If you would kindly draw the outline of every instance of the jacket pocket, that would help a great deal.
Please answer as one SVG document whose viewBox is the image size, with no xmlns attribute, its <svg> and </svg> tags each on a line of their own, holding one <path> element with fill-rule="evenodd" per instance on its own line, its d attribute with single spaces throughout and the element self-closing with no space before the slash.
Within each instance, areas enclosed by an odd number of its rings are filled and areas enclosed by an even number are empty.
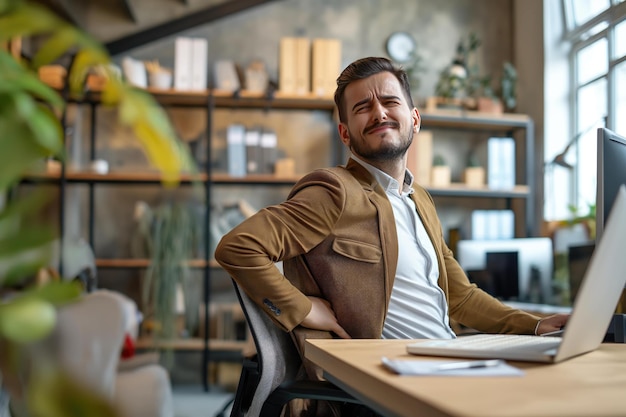
<svg viewBox="0 0 626 417">
<path fill-rule="evenodd" d="M 367 243 L 343 238 L 336 238 L 333 242 L 332 248 L 337 253 L 351 259 L 369 263 L 379 263 L 382 256 L 382 252 L 379 247 Z"/>
</svg>

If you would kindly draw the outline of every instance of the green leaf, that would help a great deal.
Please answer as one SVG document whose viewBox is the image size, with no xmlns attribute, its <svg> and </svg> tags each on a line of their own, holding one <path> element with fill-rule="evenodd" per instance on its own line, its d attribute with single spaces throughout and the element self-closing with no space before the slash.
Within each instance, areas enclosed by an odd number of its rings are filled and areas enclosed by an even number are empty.
<svg viewBox="0 0 626 417">
<path fill-rule="evenodd" d="M 49 151 L 39 145 L 33 135 L 32 131 L 14 114 L 3 112 L 3 117 L 0 118 L 0 131 L 3 135 L 2 140 L 2 146 L 3 150 L 0 154 L 0 190 L 4 190 L 9 186 L 15 183 L 23 174 L 28 169 L 32 167 L 39 160 L 43 160 L 46 156 L 50 155 Z"/>
<path fill-rule="evenodd" d="M 83 291 L 81 283 L 77 281 L 63 281 L 59 282 L 52 282 L 26 290 L 20 298 L 29 299 L 33 298 L 43 300 L 57 306 L 65 304 L 74 301 L 80 297 Z"/>
<path fill-rule="evenodd" d="M 32 114 L 28 122 L 30 128 L 33 133 L 33 138 L 37 143 L 40 146 L 45 149 L 51 154 L 60 156 L 63 149 L 63 131 L 61 124 L 56 115 L 43 105 L 38 105 L 38 111 Z"/>
<path fill-rule="evenodd" d="M 67 375 L 58 370 L 56 372 L 38 373 L 33 376 L 29 385 L 27 394 L 29 410 L 33 416 L 60 417 L 115 417 L 120 415 L 108 400 L 83 384 L 78 383 Z"/>
<path fill-rule="evenodd" d="M 92 67 L 99 65 L 105 65 L 110 63 L 110 58 L 107 52 L 101 47 L 94 45 L 91 47 L 82 49 L 75 55 L 70 72 L 69 81 L 71 93 L 81 93 L 87 74 Z M 88 43 L 88 41 L 83 41 Z"/>
<path fill-rule="evenodd" d="M 43 34 L 55 30 L 64 26 L 65 22 L 43 6 L 31 3 L 20 3 L 7 13 L 0 16 L 0 41 L 5 41 L 18 36 L 30 36 L 36 34 Z"/>
<path fill-rule="evenodd" d="M 59 111 L 63 109 L 65 104 L 63 100 L 58 93 L 41 81 L 35 74 L 18 64 L 8 53 L 0 50 L 0 94 L 5 94 L 11 96 L 18 94 L 28 93 L 52 106 Z"/>
<path fill-rule="evenodd" d="M 13 236 L 3 236 L 0 240 L 0 258 L 5 258 L 17 255 L 22 252 L 41 247 L 55 239 L 55 234 L 51 228 L 32 227 L 28 229 L 23 229 Z"/>
<path fill-rule="evenodd" d="M 33 58 L 31 66 L 36 69 L 42 66 L 53 62 L 65 54 L 71 47 L 77 43 L 76 32 L 70 26 L 61 28 L 43 43 Z"/>
</svg>

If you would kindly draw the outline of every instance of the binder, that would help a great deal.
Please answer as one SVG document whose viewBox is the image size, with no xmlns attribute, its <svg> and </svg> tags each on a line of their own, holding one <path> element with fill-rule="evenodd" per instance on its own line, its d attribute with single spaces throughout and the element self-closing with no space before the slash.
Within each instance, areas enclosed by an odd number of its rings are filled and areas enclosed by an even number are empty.
<svg viewBox="0 0 626 417">
<path fill-rule="evenodd" d="M 488 139 L 488 173 L 487 171 L 488 187 L 495 189 L 507 189 L 514 188 L 515 184 L 515 139 L 508 137 L 493 137 Z"/>
<path fill-rule="evenodd" d="M 296 38 L 295 65 L 296 70 L 295 87 L 295 95 L 308 95 L 311 89 L 310 83 L 311 75 L 311 51 L 310 40 L 307 38 Z"/>
<path fill-rule="evenodd" d="M 260 164 L 260 173 L 266 174 L 270 174 L 274 173 L 274 165 L 276 161 L 277 157 L 277 137 L 275 132 L 271 130 L 265 130 L 261 133 L 260 142 L 261 153 Z"/>
<path fill-rule="evenodd" d="M 191 85 L 190 89 L 194 91 L 202 91 L 207 89 L 207 77 L 208 75 L 207 70 L 208 62 L 207 64 L 208 54 L 208 43 L 207 39 L 201 38 L 192 38 L 191 71 Z"/>
<path fill-rule="evenodd" d="M 279 91 L 288 94 L 294 94 L 296 91 L 296 38 L 288 37 L 280 38 L 279 63 Z"/>
<path fill-rule="evenodd" d="M 247 172 L 247 174 L 256 174 L 260 173 L 261 151 L 260 145 L 261 137 L 261 129 L 252 128 L 247 130 L 245 136 Z"/>
<path fill-rule="evenodd" d="M 191 66 L 192 46 L 193 42 L 192 38 L 186 37 L 177 37 L 175 40 L 175 51 L 174 74 L 174 88 L 177 90 L 190 90 L 191 88 L 192 71 Z"/>
<path fill-rule="evenodd" d="M 228 170 L 228 174 L 234 177 L 245 177 L 247 173 L 246 158 L 245 131 L 245 126 L 238 124 L 233 124 L 227 127 L 227 150 Z"/>
<path fill-rule="evenodd" d="M 341 42 L 337 39 L 323 39 L 319 38 L 312 41 L 311 52 L 312 61 L 311 66 L 312 70 L 311 77 L 311 91 L 314 95 L 322 97 L 332 97 L 336 88 L 336 80 L 341 70 Z"/>
</svg>

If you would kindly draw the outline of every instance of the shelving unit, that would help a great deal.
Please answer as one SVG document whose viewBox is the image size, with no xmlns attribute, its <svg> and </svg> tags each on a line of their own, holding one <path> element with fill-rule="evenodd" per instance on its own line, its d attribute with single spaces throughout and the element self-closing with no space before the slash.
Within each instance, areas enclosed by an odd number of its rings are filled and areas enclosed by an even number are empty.
<svg viewBox="0 0 626 417">
<path fill-rule="evenodd" d="M 516 222 L 523 221 L 524 237 L 536 236 L 539 232 L 534 209 L 534 196 L 533 192 L 534 184 L 534 124 L 531 118 L 525 115 L 507 113 L 500 115 L 461 110 L 441 110 L 431 112 L 421 112 L 422 129 L 438 129 L 472 131 L 485 133 L 485 141 L 489 138 L 488 133 L 503 133 L 508 137 L 513 137 L 518 145 L 516 149 L 523 149 L 523 155 L 520 159 L 516 152 L 516 159 L 523 162 L 523 172 L 517 179 L 517 185 L 511 189 L 491 189 L 487 186 L 481 187 L 468 187 L 463 184 L 456 183 L 444 188 L 438 188 L 428 187 L 428 191 L 435 197 L 469 197 L 493 199 L 505 199 L 508 208 L 511 208 L 512 200 L 519 199 L 525 202 L 524 217 L 516 216 Z"/>
</svg>

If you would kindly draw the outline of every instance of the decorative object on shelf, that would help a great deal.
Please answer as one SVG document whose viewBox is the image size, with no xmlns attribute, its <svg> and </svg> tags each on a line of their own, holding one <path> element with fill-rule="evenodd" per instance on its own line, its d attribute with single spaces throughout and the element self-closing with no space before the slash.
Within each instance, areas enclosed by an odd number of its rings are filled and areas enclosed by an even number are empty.
<svg viewBox="0 0 626 417">
<path fill-rule="evenodd" d="M 485 169 L 480 164 L 478 160 L 475 155 L 471 154 L 469 155 L 467 167 L 464 170 L 463 176 L 465 184 L 470 187 L 481 187 L 485 185 Z"/>
<path fill-rule="evenodd" d="M 262 93 L 266 92 L 269 84 L 269 76 L 266 69 L 265 64 L 262 60 L 253 60 L 248 66 L 245 70 L 245 85 L 246 89 L 250 92 L 257 93 Z"/>
<path fill-rule="evenodd" d="M 67 69 L 60 65 L 56 64 L 54 65 L 47 65 L 41 66 L 38 70 L 38 75 L 40 80 L 49 86 L 55 89 L 60 90 L 64 87 L 67 74 Z"/>
<path fill-rule="evenodd" d="M 122 65 L 124 76 L 127 82 L 132 85 L 137 87 L 144 88 L 148 87 L 147 73 L 146 68 L 143 62 L 130 57 L 124 57 L 122 61 Z"/>
<path fill-rule="evenodd" d="M 172 70 L 161 66 L 158 61 L 147 61 L 144 63 L 148 74 L 148 80 L 150 87 L 162 90 L 166 90 L 171 88 L 173 79 Z"/>
<path fill-rule="evenodd" d="M 466 41 L 462 39 L 458 43 L 455 57 L 450 65 L 441 71 L 436 87 L 437 100 L 433 103 L 438 106 L 444 105 L 461 106 L 468 109 L 476 109 L 482 112 L 497 114 L 501 114 L 504 108 L 510 111 L 514 109 L 516 102 L 516 95 L 517 73 L 514 66 L 509 62 L 504 62 L 499 88 L 495 91 L 492 85 L 493 79 L 492 74 L 481 75 L 479 66 L 475 59 L 476 53 L 482 42 L 474 33 L 471 33 Z"/>
<path fill-rule="evenodd" d="M 451 181 L 451 170 L 442 155 L 436 154 L 433 159 L 433 165 L 431 171 L 431 177 L 430 186 L 435 187 L 446 187 L 450 185 Z"/>
<path fill-rule="evenodd" d="M 215 87 L 218 89 L 230 92 L 234 92 L 240 89 L 241 85 L 235 63 L 230 60 L 219 60 L 214 63 L 215 73 Z"/>
<path fill-rule="evenodd" d="M 279 178 L 293 178 L 295 175 L 295 160 L 292 158 L 280 158 L 276 160 L 274 168 L 274 175 Z"/>
</svg>

